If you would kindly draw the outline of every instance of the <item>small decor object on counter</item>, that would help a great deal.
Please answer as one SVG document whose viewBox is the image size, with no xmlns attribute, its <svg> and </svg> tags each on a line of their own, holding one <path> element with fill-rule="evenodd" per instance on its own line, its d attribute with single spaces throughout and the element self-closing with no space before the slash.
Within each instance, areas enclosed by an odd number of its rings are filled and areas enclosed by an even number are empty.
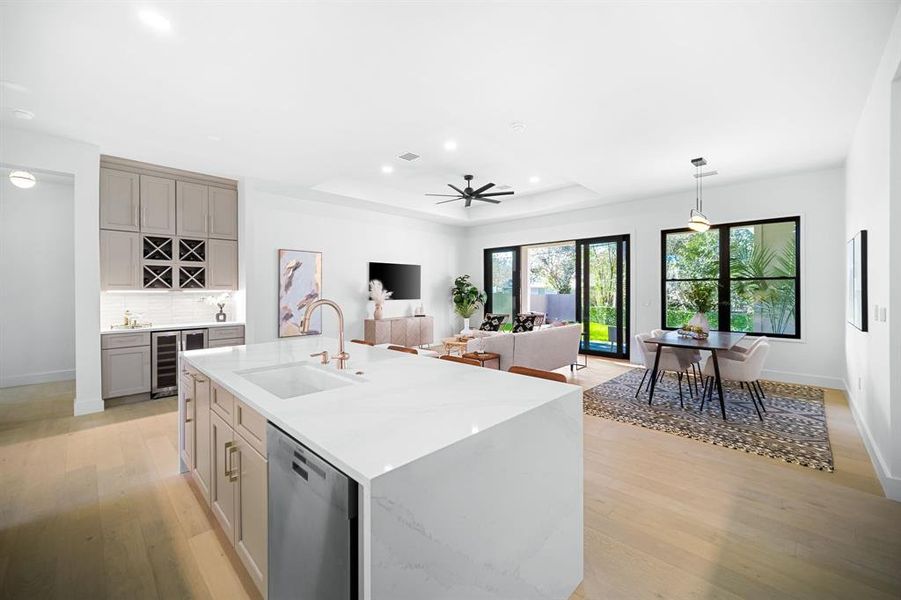
<svg viewBox="0 0 901 600">
<path fill-rule="evenodd" d="M 414 312 L 414 316 L 419 317 L 425 316 L 425 313 L 424 306 L 420 303 L 416 308 Z"/>
<path fill-rule="evenodd" d="M 464 325 L 461 334 L 467 334 L 471 331 L 470 326 L 470 318 L 475 311 L 485 303 L 486 295 L 470 283 L 470 274 L 458 276 L 454 282 L 454 286 L 451 291 L 455 312 L 463 318 Z"/>
<path fill-rule="evenodd" d="M 279 249 L 278 254 L 279 280 L 279 295 L 278 299 L 279 313 L 279 338 L 306 335 L 317 335 L 321 333 L 322 325 L 321 311 L 317 311 L 312 317 L 310 329 L 306 332 L 301 331 L 301 323 L 307 306 L 322 296 L 322 252 Z"/>
<path fill-rule="evenodd" d="M 373 317 L 376 321 L 382 319 L 383 315 L 383 304 L 392 296 L 393 292 L 386 290 L 381 281 L 374 279 L 369 282 L 369 297 L 375 304 Z"/>
<path fill-rule="evenodd" d="M 227 316 L 224 311 L 224 308 L 230 299 L 230 295 L 227 291 L 217 296 L 206 296 L 202 298 L 207 304 L 217 306 L 219 310 L 215 315 L 216 322 L 226 322 Z"/>
</svg>

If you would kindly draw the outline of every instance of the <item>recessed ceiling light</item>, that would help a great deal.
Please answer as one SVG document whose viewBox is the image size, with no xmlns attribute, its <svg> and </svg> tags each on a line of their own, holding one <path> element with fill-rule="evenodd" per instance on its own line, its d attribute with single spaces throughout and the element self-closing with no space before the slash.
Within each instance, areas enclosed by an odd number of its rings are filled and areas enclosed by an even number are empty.
<svg viewBox="0 0 901 600">
<path fill-rule="evenodd" d="M 14 109 L 13 113 L 17 118 L 25 120 L 31 120 L 36 116 L 33 112 L 23 109 Z"/>
<path fill-rule="evenodd" d="M 445 150 L 449 151 L 453 151 L 457 149 L 457 145 L 456 141 L 453 140 L 449 140 L 444 143 L 444 146 Z"/>
<path fill-rule="evenodd" d="M 209 135 L 208 134 L 207 139 L 211 141 L 217 142 L 221 141 L 222 138 L 220 136 L 214 135 Z"/>
<path fill-rule="evenodd" d="M 541 180 L 542 179 L 538 176 L 532 176 L 529 178 L 529 182 L 533 184 L 539 183 Z"/>
<path fill-rule="evenodd" d="M 519 121 L 515 121 L 510 123 L 510 127 L 513 132 L 518 133 L 522 133 L 525 129 L 525 123 Z"/>
<path fill-rule="evenodd" d="M 170 21 L 155 11 L 147 9 L 139 11 L 139 17 L 144 24 L 158 33 L 169 33 L 172 28 Z"/>
<path fill-rule="evenodd" d="M 389 174 L 393 173 L 394 169 L 393 166 L 389 165 L 383 165 L 381 168 L 382 173 Z"/>
<path fill-rule="evenodd" d="M 9 175 L 9 179 L 13 185 L 20 188 L 27 189 L 34 187 L 36 183 L 36 179 L 34 175 L 29 172 L 17 170 L 18 171 L 11 171 Z"/>
</svg>

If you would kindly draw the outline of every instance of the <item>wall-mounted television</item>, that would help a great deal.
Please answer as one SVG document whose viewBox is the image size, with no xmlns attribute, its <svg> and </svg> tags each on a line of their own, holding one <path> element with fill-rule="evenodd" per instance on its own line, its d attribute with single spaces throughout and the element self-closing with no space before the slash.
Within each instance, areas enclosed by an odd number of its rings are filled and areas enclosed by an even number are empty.
<svg viewBox="0 0 901 600">
<path fill-rule="evenodd" d="M 390 299 L 399 300 L 421 299 L 421 265 L 369 262 L 369 282 L 376 279 L 382 282 L 384 288 L 393 293 Z"/>
</svg>

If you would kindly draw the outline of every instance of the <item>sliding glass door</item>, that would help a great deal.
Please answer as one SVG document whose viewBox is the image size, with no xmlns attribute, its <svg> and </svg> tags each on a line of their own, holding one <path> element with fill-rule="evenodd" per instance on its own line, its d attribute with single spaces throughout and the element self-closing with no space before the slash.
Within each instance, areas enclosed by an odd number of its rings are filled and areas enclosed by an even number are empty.
<svg viewBox="0 0 901 600">
<path fill-rule="evenodd" d="M 628 235 L 581 240 L 577 241 L 577 280 L 579 284 L 577 294 L 580 299 L 578 310 L 578 318 L 583 325 L 582 352 L 625 359 L 629 353 L 628 310 L 629 304 Z"/>
<path fill-rule="evenodd" d="M 520 302 L 519 295 L 520 284 L 519 263 L 519 247 L 490 249 L 485 251 L 485 285 L 487 297 L 485 308 L 485 313 L 504 314 L 508 315 L 504 322 L 504 330 L 512 327 L 513 318 L 519 311 Z"/>
</svg>

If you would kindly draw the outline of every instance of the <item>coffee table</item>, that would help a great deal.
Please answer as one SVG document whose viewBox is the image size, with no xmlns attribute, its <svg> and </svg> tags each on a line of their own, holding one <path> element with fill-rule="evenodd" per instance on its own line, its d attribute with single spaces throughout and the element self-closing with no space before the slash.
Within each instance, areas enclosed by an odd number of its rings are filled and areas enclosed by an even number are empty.
<svg viewBox="0 0 901 600">
<path fill-rule="evenodd" d="M 491 352 L 466 352 L 461 355 L 464 358 L 475 360 L 479 362 L 483 368 L 485 367 L 487 362 L 496 361 L 498 371 L 500 368 L 500 354 Z"/>
</svg>

